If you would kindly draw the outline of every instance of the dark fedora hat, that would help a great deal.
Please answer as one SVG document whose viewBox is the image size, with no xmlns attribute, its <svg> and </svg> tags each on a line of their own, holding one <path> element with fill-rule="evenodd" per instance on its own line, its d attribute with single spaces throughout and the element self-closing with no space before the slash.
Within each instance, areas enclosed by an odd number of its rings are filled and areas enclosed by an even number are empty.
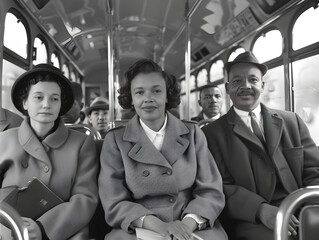
<svg viewBox="0 0 319 240">
<path fill-rule="evenodd" d="M 93 110 L 109 110 L 109 107 L 108 100 L 103 97 L 96 97 L 92 102 L 89 107 L 85 109 L 85 111 L 86 115 L 90 115 Z"/>
<path fill-rule="evenodd" d="M 49 74 L 52 78 L 58 82 L 61 88 L 61 96 L 62 94 L 61 103 L 61 107 L 59 115 L 63 115 L 72 107 L 74 100 L 74 96 L 72 87 L 71 83 L 63 74 L 61 70 L 49 64 L 38 64 L 32 69 L 26 72 L 19 76 L 15 82 L 12 87 L 11 94 L 11 98 L 14 105 L 22 114 L 27 115 L 27 111 L 23 108 L 23 104 L 22 102 L 21 95 L 28 85 L 31 80 L 35 77 L 39 75 L 45 75 Z"/>
<path fill-rule="evenodd" d="M 248 63 L 256 65 L 261 71 L 263 76 L 266 72 L 267 72 L 268 68 L 266 65 L 262 64 L 261 65 L 255 55 L 251 52 L 249 51 L 247 51 L 243 53 L 238 55 L 232 62 L 227 62 L 224 67 L 227 72 L 228 73 L 232 66 L 238 63 Z"/>
</svg>

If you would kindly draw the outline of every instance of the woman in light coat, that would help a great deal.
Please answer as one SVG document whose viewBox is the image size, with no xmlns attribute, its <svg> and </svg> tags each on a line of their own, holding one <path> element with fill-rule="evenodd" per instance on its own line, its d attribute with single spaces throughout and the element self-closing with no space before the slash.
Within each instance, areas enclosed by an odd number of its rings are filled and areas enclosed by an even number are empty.
<svg viewBox="0 0 319 240">
<path fill-rule="evenodd" d="M 129 121 L 126 127 L 120 127 L 110 131 L 106 136 L 102 149 L 101 158 L 101 171 L 99 177 L 99 192 L 101 201 L 104 208 L 106 221 L 114 229 L 104 238 L 112 240 L 136 239 L 135 228 L 144 228 L 158 233 L 166 239 L 175 239 L 182 240 L 193 239 L 193 232 L 206 240 L 211 239 L 228 239 L 217 219 L 224 206 L 224 196 L 222 190 L 222 181 L 212 156 L 207 148 L 206 139 L 199 127 L 193 123 L 181 121 L 166 110 L 178 105 L 180 101 L 179 96 L 180 89 L 175 77 L 167 74 L 154 62 L 148 59 L 139 61 L 130 68 L 126 74 L 126 83 L 119 91 L 119 101 L 122 107 L 127 109 L 133 106 L 137 114 Z"/>
<path fill-rule="evenodd" d="M 0 168 L 3 174 L 2 188 L 14 185 L 25 188 L 34 176 L 39 179 L 64 201 L 46 212 L 37 219 L 23 218 L 29 232 L 30 238 L 38 240 L 45 239 L 55 240 L 72 239 L 88 239 L 88 224 L 95 211 L 97 203 L 97 162 L 96 149 L 92 138 L 65 127 L 60 117 L 69 110 L 73 103 L 73 92 L 70 84 L 59 69 L 47 64 L 40 64 L 19 77 L 12 88 L 12 100 L 16 108 L 26 116 L 20 127 L 8 130 L 0 134 Z M 24 206 L 29 209 L 33 206 Z"/>
</svg>

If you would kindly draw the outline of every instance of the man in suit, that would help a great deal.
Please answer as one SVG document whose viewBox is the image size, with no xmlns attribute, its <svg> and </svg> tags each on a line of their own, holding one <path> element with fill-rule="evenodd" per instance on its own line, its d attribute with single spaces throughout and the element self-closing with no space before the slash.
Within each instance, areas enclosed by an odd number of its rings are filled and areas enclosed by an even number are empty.
<svg viewBox="0 0 319 240">
<path fill-rule="evenodd" d="M 20 125 L 23 120 L 23 118 L 17 114 L 14 113 L 6 109 L 2 108 L 0 108 L 0 132 L 2 132 L 10 128 L 12 128 L 20 126 Z"/>
<path fill-rule="evenodd" d="M 211 83 L 202 87 L 199 94 L 199 98 L 198 102 L 202 109 L 198 116 L 191 118 L 191 120 L 198 122 L 200 126 L 202 122 L 211 122 L 219 118 L 221 114 L 221 110 L 223 102 L 221 89 L 219 89 L 217 85 Z"/>
<path fill-rule="evenodd" d="M 71 82 L 72 88 L 73 88 L 74 98 L 74 102 L 70 110 L 62 116 L 63 119 L 65 123 L 76 124 L 78 124 L 82 122 L 81 117 L 80 119 L 81 113 L 81 109 L 82 109 L 84 105 L 83 100 L 83 93 L 82 89 L 81 84 L 75 82 Z"/>
<path fill-rule="evenodd" d="M 259 63 L 255 56 L 250 51 L 241 54 L 231 62 L 225 63 L 225 68 L 228 74 L 228 81 L 226 85 L 226 92 L 230 95 L 233 105 L 225 116 L 202 128 L 207 138 L 209 148 L 216 161 L 223 179 L 224 191 L 226 198 L 226 204 L 224 215 L 228 221 L 232 221 L 229 231 L 230 235 L 234 234 L 234 239 L 249 239 L 269 240 L 274 239 L 274 231 L 275 220 L 279 205 L 290 193 L 302 187 L 319 184 L 319 150 L 312 139 L 306 126 L 299 116 L 292 112 L 270 109 L 261 103 L 261 95 L 264 87 L 263 76 L 267 71 L 267 66 Z M 288 232 L 292 239 L 297 235 L 298 220 L 295 216 L 291 216 Z"/>
</svg>

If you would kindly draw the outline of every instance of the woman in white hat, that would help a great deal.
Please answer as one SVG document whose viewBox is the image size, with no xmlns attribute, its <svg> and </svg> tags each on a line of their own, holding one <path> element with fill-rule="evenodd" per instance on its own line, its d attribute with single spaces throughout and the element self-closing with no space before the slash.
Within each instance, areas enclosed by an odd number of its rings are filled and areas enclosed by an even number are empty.
<svg viewBox="0 0 319 240">
<path fill-rule="evenodd" d="M 31 179 L 35 177 L 39 179 L 64 201 L 41 215 L 36 220 L 22 216 L 28 230 L 31 239 L 48 239 L 52 240 L 75 239 L 88 239 L 88 230 L 87 226 L 94 213 L 97 203 L 97 185 L 96 181 L 97 167 L 96 149 L 92 138 L 76 131 L 71 130 L 65 127 L 60 117 L 69 110 L 74 101 L 72 89 L 69 80 L 65 78 L 60 70 L 48 64 L 40 64 L 20 76 L 13 85 L 11 97 L 16 108 L 26 116 L 20 127 L 6 131 L 0 135 L 0 169 L 4 175 L 1 188 L 14 185 L 20 187 L 26 187 Z M 24 206 L 29 209 L 33 206 Z"/>
</svg>

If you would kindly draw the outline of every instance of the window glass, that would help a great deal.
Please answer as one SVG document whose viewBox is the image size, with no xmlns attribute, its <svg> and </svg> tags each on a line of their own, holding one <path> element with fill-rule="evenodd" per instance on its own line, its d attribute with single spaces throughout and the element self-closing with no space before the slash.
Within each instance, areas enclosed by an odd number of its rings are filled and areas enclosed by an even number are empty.
<svg viewBox="0 0 319 240">
<path fill-rule="evenodd" d="M 285 110 L 285 99 L 284 78 L 284 69 L 283 65 L 275 68 L 269 69 L 263 78 L 265 84 L 264 85 L 264 91 L 262 95 L 262 102 L 267 106 L 271 108 Z"/>
<path fill-rule="evenodd" d="M 306 46 L 310 45 L 319 41 L 319 31 L 318 27 L 314 27 L 317 25 L 315 24 L 319 22 L 319 8 L 313 9 L 315 8 L 310 8 L 307 10 L 299 16 L 294 25 L 292 31 L 292 49 L 297 50 Z M 310 27 L 305 27 L 305 26 L 309 26 Z"/>
<path fill-rule="evenodd" d="M 309 57 L 292 63 L 294 91 L 293 92 L 295 112 L 304 120 L 309 129 L 311 135 L 318 146 L 319 144 L 319 82 L 318 78 L 319 74 L 319 55 Z"/>
<path fill-rule="evenodd" d="M 186 91 L 186 85 L 185 87 L 186 83 L 185 79 L 180 82 L 181 86 L 181 94 L 184 94 Z"/>
<path fill-rule="evenodd" d="M 282 45 L 283 41 L 282 36 L 279 30 L 271 30 L 257 38 L 257 39 L 254 44 L 253 47 L 252 51 L 259 61 L 260 62 L 265 62 L 275 58 L 281 56 L 283 47 Z"/>
<path fill-rule="evenodd" d="M 60 69 L 60 62 L 57 54 L 56 53 L 52 53 L 51 58 L 51 62 L 53 65 L 54 66 Z"/>
<path fill-rule="evenodd" d="M 27 53 L 28 41 L 26 29 L 22 22 L 13 14 L 9 12 L 6 15 L 5 21 L 4 38 L 4 46 L 16 53 L 25 59 L 27 59 Z"/>
<path fill-rule="evenodd" d="M 199 112 L 200 111 L 198 101 L 199 96 L 198 98 L 198 96 L 199 92 L 193 92 L 191 93 L 190 94 L 190 102 L 189 106 L 190 110 L 189 112 L 190 118 L 196 116 Z"/>
<path fill-rule="evenodd" d="M 222 60 L 217 60 L 217 61 L 213 63 L 210 69 L 210 82 L 211 82 L 222 79 L 224 78 L 224 74 L 223 69 L 224 65 Z"/>
<path fill-rule="evenodd" d="M 65 63 L 62 68 L 62 72 L 64 73 L 65 77 L 69 79 L 70 75 L 69 73 L 69 69 L 67 65 Z"/>
<path fill-rule="evenodd" d="M 35 60 L 33 60 L 33 64 L 36 65 L 42 63 L 48 63 L 48 61 L 47 48 L 45 44 L 40 38 L 36 37 L 34 41 L 35 56 Z"/>
<path fill-rule="evenodd" d="M 190 85 L 190 90 L 194 90 L 196 85 L 195 84 L 196 79 L 194 75 L 191 75 L 190 78 L 190 83 L 189 87 Z"/>
<path fill-rule="evenodd" d="M 232 61 L 240 54 L 245 52 L 245 49 L 243 48 L 237 48 L 236 50 L 231 53 L 228 59 L 228 61 Z"/>
<path fill-rule="evenodd" d="M 197 87 L 200 87 L 206 85 L 208 82 L 208 74 L 206 69 L 204 68 L 202 69 L 201 69 L 197 76 Z"/>
<path fill-rule="evenodd" d="M 7 109 L 17 113 L 21 115 L 21 114 L 14 106 L 11 100 L 11 90 L 12 86 L 17 78 L 22 74 L 26 71 L 25 70 L 11 63 L 4 59 L 3 60 L 3 65 L 2 86 L 2 106 Z"/>
</svg>

